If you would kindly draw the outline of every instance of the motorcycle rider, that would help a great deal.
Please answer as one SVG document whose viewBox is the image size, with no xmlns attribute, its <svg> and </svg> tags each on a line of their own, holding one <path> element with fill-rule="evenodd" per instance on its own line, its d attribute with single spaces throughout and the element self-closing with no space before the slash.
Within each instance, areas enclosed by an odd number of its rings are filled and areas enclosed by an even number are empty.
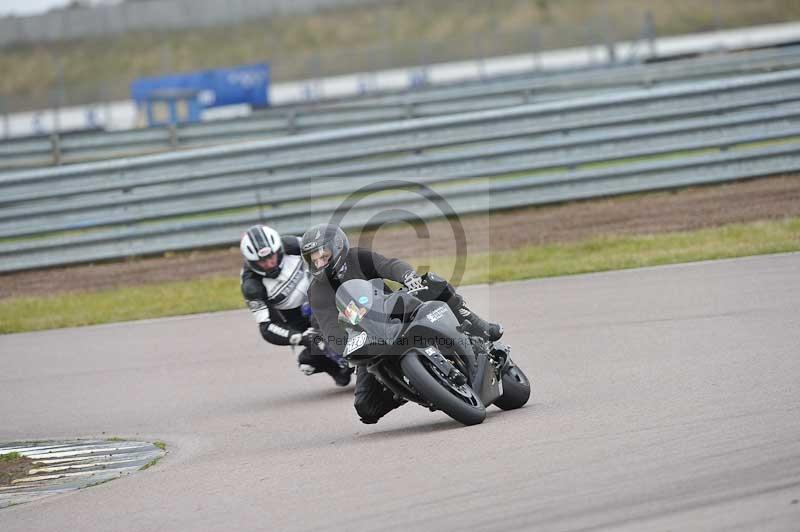
<svg viewBox="0 0 800 532">
<path fill-rule="evenodd" d="M 346 281 L 353 279 L 388 279 L 401 283 L 419 298 L 425 300 L 439 300 L 447 303 L 461 324 L 469 318 L 469 332 L 492 341 L 500 339 L 503 332 L 501 325 L 486 322 L 469 309 L 450 283 L 433 273 L 421 276 L 407 263 L 395 258 L 387 258 L 371 250 L 362 248 L 351 248 L 346 234 L 337 225 L 321 224 L 310 228 L 302 237 L 302 256 L 313 278 L 308 290 L 309 302 L 329 346 L 339 354 L 343 352 L 347 337 L 345 330 L 339 325 L 335 297 L 336 290 Z M 381 385 L 376 378 L 362 366 L 357 370 L 354 406 L 362 422 L 368 424 L 376 423 L 380 418 L 404 402 L 394 398 L 393 393 Z"/>
<path fill-rule="evenodd" d="M 241 273 L 241 291 L 248 307 L 256 318 L 263 339 L 275 345 L 303 346 L 297 360 L 300 370 L 307 375 L 323 372 L 328 373 L 338 386 L 346 386 L 350 381 L 353 370 L 347 366 L 346 362 L 328 348 L 308 312 L 307 291 L 310 281 L 306 266 L 300 255 L 300 239 L 295 236 L 282 236 L 276 231 L 267 225 L 254 225 L 247 230 L 241 239 L 240 250 L 245 260 Z"/>
</svg>

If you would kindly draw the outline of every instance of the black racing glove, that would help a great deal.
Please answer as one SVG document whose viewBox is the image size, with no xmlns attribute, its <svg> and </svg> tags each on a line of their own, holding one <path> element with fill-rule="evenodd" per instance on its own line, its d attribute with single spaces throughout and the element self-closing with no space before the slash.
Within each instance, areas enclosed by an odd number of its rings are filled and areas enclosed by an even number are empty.
<svg viewBox="0 0 800 532">
<path fill-rule="evenodd" d="M 423 291 L 428 289 L 427 282 L 421 277 L 413 270 L 410 270 L 403 275 L 403 283 L 409 293 L 412 294 Z"/>
<path fill-rule="evenodd" d="M 323 337 L 317 329 L 309 328 L 302 333 L 296 333 L 291 336 L 289 340 L 291 345 L 301 345 L 308 348 L 320 350 L 320 352 L 324 352 L 327 346 Z"/>
</svg>

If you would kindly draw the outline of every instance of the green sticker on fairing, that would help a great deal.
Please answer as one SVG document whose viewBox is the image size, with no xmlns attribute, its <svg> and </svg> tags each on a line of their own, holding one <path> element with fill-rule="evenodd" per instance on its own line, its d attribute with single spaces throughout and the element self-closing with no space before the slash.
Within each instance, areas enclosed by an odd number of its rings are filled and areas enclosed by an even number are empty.
<svg viewBox="0 0 800 532">
<path fill-rule="evenodd" d="M 367 309 L 363 307 L 359 308 L 353 300 L 343 309 L 342 313 L 344 317 L 346 322 L 352 325 L 358 325 L 363 318 L 363 316 L 367 313 Z"/>
</svg>

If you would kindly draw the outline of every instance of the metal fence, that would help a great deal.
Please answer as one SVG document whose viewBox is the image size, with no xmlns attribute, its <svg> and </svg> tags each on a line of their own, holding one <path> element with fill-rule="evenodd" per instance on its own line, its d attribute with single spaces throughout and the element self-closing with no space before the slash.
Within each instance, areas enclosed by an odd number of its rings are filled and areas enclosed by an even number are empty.
<svg viewBox="0 0 800 532">
<path fill-rule="evenodd" d="M 290 13 L 304 13 L 318 10 L 378 3 L 383 0 L 239 0 L 235 2 L 221 2 L 217 0 L 156 0 L 144 2 L 125 2 L 113 5 L 55 10 L 36 16 L 0 18 L 0 46 L 15 43 L 35 43 L 45 41 L 59 41 L 153 29 L 170 30 L 237 24 L 253 18 L 261 18 Z"/>
<path fill-rule="evenodd" d="M 800 170 L 800 69 L 782 72 L 551 102 L 374 125 L 190 151 L 19 172 L 0 175 L 0 272 L 235 243 L 245 225 L 265 220 L 283 232 L 300 233 L 306 227 L 340 214 L 345 227 L 381 224 L 386 221 L 441 216 L 451 207 L 457 215 L 557 201 L 732 180 Z"/>
<path fill-rule="evenodd" d="M 115 55 L 137 53 L 133 45 L 114 46 L 114 54 L 92 47 L 47 45 L 37 48 L 33 66 L 19 64 L 37 84 L 6 83 L 0 95 L 0 113 L 13 113 L 103 104 L 127 98 L 129 82 L 136 78 L 220 66 L 270 61 L 272 81 L 314 80 L 356 72 L 368 72 L 519 54 L 537 54 L 541 51 L 635 41 L 640 48 L 651 46 L 654 35 L 683 35 L 700 32 L 724 32 L 733 28 L 792 21 L 798 17 L 791 0 L 675 0 L 671 2 L 616 0 L 568 2 L 545 0 L 436 0 L 393 0 L 355 10 L 333 17 L 325 16 L 324 24 L 287 24 L 285 18 L 257 18 L 270 9 L 269 1 L 249 0 L 218 2 L 185 0 L 183 8 L 160 7 L 162 1 L 132 2 L 109 8 L 113 13 L 98 8 L 81 17 L 85 10 L 70 10 L 70 14 L 49 14 L 39 18 L 49 20 L 34 30 L 21 28 L 29 21 L 21 19 L 0 20 L 0 41 L 26 41 L 38 34 L 47 40 L 74 31 L 84 37 L 96 33 L 112 33 L 149 17 L 161 26 L 178 25 L 200 18 L 212 24 L 238 18 L 242 23 L 202 35 L 201 42 L 222 41 L 218 46 L 198 46 L 195 32 L 149 31 L 145 37 L 147 53 L 135 61 L 118 61 Z M 323 45 L 315 44 L 314 37 L 333 34 L 334 24 L 346 29 L 338 47 L 333 39 Z M 280 1 L 290 9 L 318 2 Z M 764 46 L 763 42 L 739 38 L 739 45 Z M 89 74 L 98 62 L 105 65 L 101 73 Z M 614 59 L 624 61 L 627 54 L 618 52 Z M 331 4 L 353 2 L 357 0 L 331 0 Z M 50 130 L 49 120 L 43 119 L 41 127 Z M 18 50 L 9 47 L 12 59 Z M 451 23 L 464 18 L 467 24 Z"/>
<path fill-rule="evenodd" d="M 740 76 L 745 73 L 786 70 L 800 67 L 800 47 L 783 48 L 697 58 L 672 62 L 618 67 L 545 75 L 520 76 L 477 84 L 469 83 L 447 87 L 416 90 L 370 98 L 354 99 L 323 106 L 311 106 L 270 110 L 245 118 L 174 127 L 114 132 L 99 131 L 46 136 L 0 142 L 0 169 L 6 169 L 95 160 L 156 152 L 187 147 L 220 144 L 256 138 L 272 138 L 327 129 L 422 117 L 440 116 L 455 113 L 513 106 L 629 89 L 699 81 L 704 79 Z"/>
</svg>

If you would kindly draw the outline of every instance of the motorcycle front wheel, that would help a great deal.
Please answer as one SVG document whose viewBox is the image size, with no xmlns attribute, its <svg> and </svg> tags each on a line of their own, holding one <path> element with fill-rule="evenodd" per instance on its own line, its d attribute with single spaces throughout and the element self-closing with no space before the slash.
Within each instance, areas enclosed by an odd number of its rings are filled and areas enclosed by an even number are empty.
<svg viewBox="0 0 800 532">
<path fill-rule="evenodd" d="M 522 370 L 517 366 L 512 361 L 502 375 L 503 395 L 494 401 L 495 405 L 504 410 L 510 410 L 520 408 L 526 404 L 529 399 L 531 391 L 530 381 Z"/>
<path fill-rule="evenodd" d="M 403 357 L 400 364 L 404 374 L 413 388 L 436 408 L 464 425 L 475 425 L 483 422 L 486 415 L 485 405 L 468 384 L 458 386 L 450 381 L 438 371 L 428 359 L 415 353 L 409 353 Z"/>
</svg>

